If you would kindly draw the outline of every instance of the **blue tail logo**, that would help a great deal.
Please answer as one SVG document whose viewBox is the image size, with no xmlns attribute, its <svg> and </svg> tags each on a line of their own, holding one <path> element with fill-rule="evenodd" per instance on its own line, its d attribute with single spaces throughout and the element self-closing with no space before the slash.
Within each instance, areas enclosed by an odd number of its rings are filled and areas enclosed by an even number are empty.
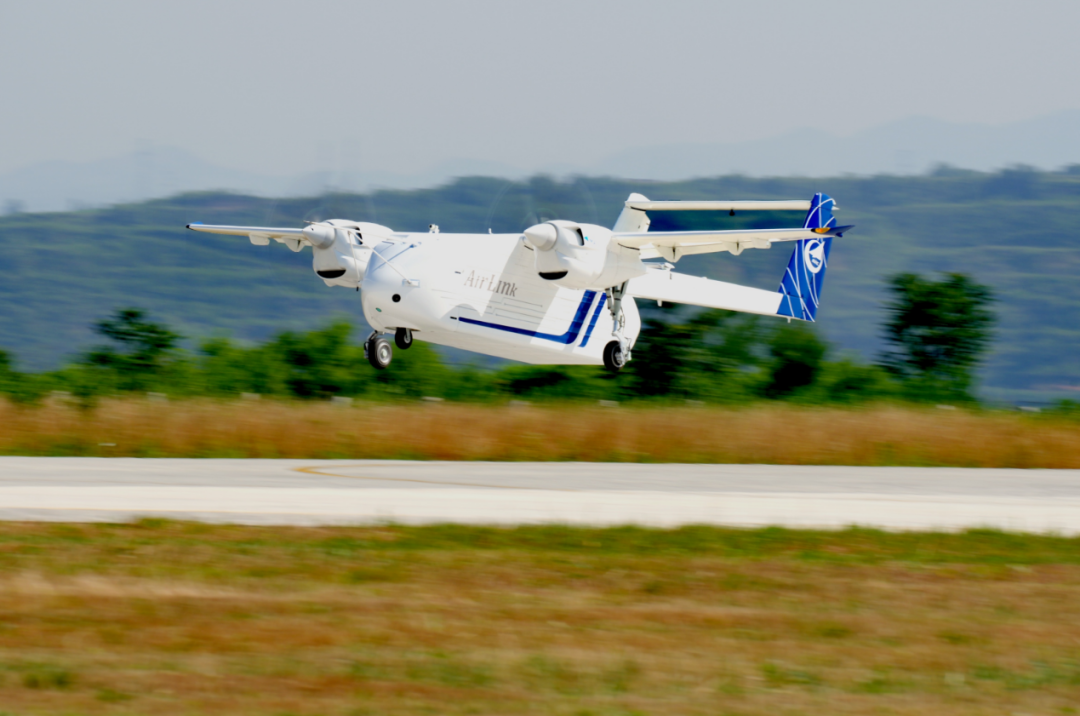
<svg viewBox="0 0 1080 716">
<path fill-rule="evenodd" d="M 778 290 L 782 297 L 777 314 L 810 322 L 815 321 L 833 236 L 818 238 L 804 239 L 797 242 Z M 835 202 L 831 197 L 818 192 L 814 197 L 803 227 L 823 233 L 836 228 L 836 220 L 832 213 Z"/>
<path fill-rule="evenodd" d="M 803 257 L 809 271 L 814 274 L 818 274 L 825 265 L 825 250 L 823 241 L 813 239 L 805 240 L 805 245 L 803 249 Z"/>
</svg>

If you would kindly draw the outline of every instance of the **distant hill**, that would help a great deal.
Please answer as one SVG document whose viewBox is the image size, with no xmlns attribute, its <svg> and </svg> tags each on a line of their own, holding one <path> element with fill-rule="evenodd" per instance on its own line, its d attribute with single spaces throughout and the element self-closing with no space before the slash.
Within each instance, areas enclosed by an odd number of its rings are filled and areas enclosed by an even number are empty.
<svg viewBox="0 0 1080 716">
<path fill-rule="evenodd" d="M 655 199 L 734 198 L 807 198 L 824 189 L 839 200 L 841 221 L 858 227 L 835 246 L 818 327 L 835 346 L 871 359 L 879 349 L 883 277 L 898 271 L 962 271 L 995 289 L 1001 321 L 993 353 L 983 372 L 990 395 L 1035 398 L 1080 396 L 1080 283 L 1080 175 L 1012 170 L 991 174 L 944 170 L 933 176 L 812 179 L 756 179 L 734 176 L 669 183 L 584 178 L 565 183 L 542 178 L 516 183 L 491 178 L 466 178 L 432 189 L 336 195 L 276 201 L 221 193 L 191 194 L 104 209 L 48 214 L 22 214 L 0 218 L 0 347 L 12 352 L 23 368 L 44 370 L 94 343 L 89 324 L 121 306 L 141 306 L 191 339 L 224 334 L 259 341 L 280 330 L 307 328 L 342 314 L 361 320 L 356 292 L 325 288 L 310 270 L 310 252 L 294 254 L 282 246 L 254 247 L 245 240 L 186 232 L 186 222 L 295 225 L 303 219 L 333 216 L 376 221 L 400 230 L 422 230 L 437 222 L 443 231 L 517 231 L 539 219 L 561 217 L 611 225 L 631 190 Z M 786 249 L 684 258 L 678 270 L 774 289 L 789 255 Z M 655 215 L 653 229 L 699 226 L 765 226 L 778 218 L 689 214 Z"/>
<path fill-rule="evenodd" d="M 1012 165 L 1028 165 L 1046 170 L 1080 163 L 1080 110 L 1070 110 L 1001 126 L 953 123 L 925 117 L 912 117 L 839 137 L 826 131 L 805 129 L 754 141 L 723 143 L 676 143 L 629 150 L 610 157 L 590 168 L 590 173 L 626 177 L 644 176 L 666 180 L 715 175 L 719 173 L 741 173 L 757 176 L 836 176 L 844 174 L 873 175 L 877 174 L 908 175 L 921 174 L 940 164 L 991 172 Z"/>
<path fill-rule="evenodd" d="M 328 190 L 359 192 L 374 188 L 407 189 L 434 186 L 459 176 L 482 175 L 521 179 L 535 173 L 568 176 L 648 177 L 653 180 L 672 181 L 729 174 L 761 176 L 921 175 L 939 163 L 979 171 L 994 171 L 1014 165 L 1029 165 L 1042 170 L 1054 170 L 1080 163 L 1080 110 L 1069 110 L 999 126 L 970 123 L 953 123 L 925 117 L 912 117 L 841 136 L 817 129 L 802 129 L 753 141 L 641 144 L 592 162 L 564 162 L 524 167 L 489 161 L 459 159 L 441 162 L 410 174 L 336 157 L 319 172 L 293 173 L 286 166 L 276 175 L 224 168 L 177 147 L 149 146 L 125 155 L 84 162 L 60 161 L 44 162 L 0 173 L 0 206 L 21 204 L 28 211 L 53 211 L 145 200 L 194 191 L 228 191 L 259 196 L 299 196 Z"/>
<path fill-rule="evenodd" d="M 70 210 L 146 200 L 195 191 L 226 191 L 264 196 L 293 196 L 318 193 L 330 187 L 354 190 L 371 186 L 396 188 L 434 185 L 457 173 L 477 173 L 459 165 L 439 167 L 421 176 L 408 176 L 388 172 L 366 173 L 357 171 L 270 175 L 224 168 L 178 148 L 157 146 L 119 156 L 84 162 L 64 161 L 41 162 L 0 175 L 0 210 L 12 207 L 34 212 Z M 503 174 L 502 167 L 484 167 L 484 172 Z"/>
</svg>

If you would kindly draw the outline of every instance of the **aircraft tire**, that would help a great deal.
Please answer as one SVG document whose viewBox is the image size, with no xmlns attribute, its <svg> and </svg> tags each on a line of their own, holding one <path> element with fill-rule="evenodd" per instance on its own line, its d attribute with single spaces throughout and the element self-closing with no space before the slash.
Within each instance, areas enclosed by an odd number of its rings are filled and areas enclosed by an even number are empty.
<svg viewBox="0 0 1080 716">
<path fill-rule="evenodd" d="M 413 342 L 413 338 L 412 331 L 406 328 L 397 328 L 395 334 L 395 345 L 402 350 L 406 350 L 412 346 Z"/>
<path fill-rule="evenodd" d="M 367 354 L 369 361 L 374 368 L 381 370 L 387 368 L 390 364 L 392 360 L 392 346 L 388 340 L 380 336 L 371 340 L 369 344 Z"/>
<path fill-rule="evenodd" d="M 610 341 L 605 347 L 603 353 L 603 359 L 605 368 L 613 373 L 617 373 L 624 367 L 626 360 L 619 341 Z"/>
</svg>

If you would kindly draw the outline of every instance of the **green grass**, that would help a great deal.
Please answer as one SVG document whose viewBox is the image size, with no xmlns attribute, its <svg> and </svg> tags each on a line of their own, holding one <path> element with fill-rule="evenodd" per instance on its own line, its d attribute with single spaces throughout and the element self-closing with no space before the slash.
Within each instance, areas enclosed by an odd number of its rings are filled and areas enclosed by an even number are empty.
<svg viewBox="0 0 1080 716">
<path fill-rule="evenodd" d="M 495 527 L 449 524 L 324 529 L 282 528 L 271 529 L 216 526 L 148 517 L 130 524 L 43 525 L 30 531 L 0 527 L 0 565 L 32 560 L 59 547 L 97 547 L 123 557 L 153 547 L 195 554 L 208 549 L 231 559 L 277 551 L 287 560 L 242 572 L 251 578 L 280 576 L 310 562 L 347 565 L 349 569 L 334 578 L 346 583 L 391 582 L 404 579 L 395 560 L 404 553 L 426 551 L 522 551 L 548 554 L 555 558 L 578 556 L 709 557 L 743 560 L 779 559 L 813 563 L 854 564 L 906 563 L 911 564 L 958 564 L 994 567 L 1046 564 L 1080 564 L 1080 537 L 1012 532 L 993 529 L 971 529 L 959 532 L 893 532 L 853 526 L 839 531 L 790 529 L 778 527 L 747 529 L 699 525 L 668 529 L 627 526 L 596 528 L 556 525 Z M 78 562 L 68 562 L 66 569 L 78 569 Z M 660 592 L 662 583 L 646 587 Z"/>
<path fill-rule="evenodd" d="M 843 714 L 1068 713 L 1080 699 L 1080 539 L 978 529 L 959 533 L 893 533 L 863 529 L 832 531 L 690 527 L 669 530 L 640 528 L 409 526 L 278 528 L 200 524 L 154 518 L 127 524 L 0 523 L 0 713 L 41 716 L 152 713 L 156 715 L 489 714 Z"/>
</svg>

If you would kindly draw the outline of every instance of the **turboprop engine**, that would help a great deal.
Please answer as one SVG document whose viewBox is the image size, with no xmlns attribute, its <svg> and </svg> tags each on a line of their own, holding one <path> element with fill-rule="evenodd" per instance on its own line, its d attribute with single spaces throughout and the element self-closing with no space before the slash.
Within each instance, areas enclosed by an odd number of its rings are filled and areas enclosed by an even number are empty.
<svg viewBox="0 0 1080 716">
<path fill-rule="evenodd" d="M 524 231 L 525 244 L 534 250 L 536 270 L 541 278 L 574 289 L 603 289 L 621 284 L 634 277 L 644 275 L 646 270 L 637 250 L 625 248 L 611 241 L 611 231 L 603 227 L 562 220 L 554 220 L 530 227 Z"/>
<path fill-rule="evenodd" d="M 304 237 L 311 243 L 313 251 L 313 270 L 329 286 L 358 287 L 362 282 L 372 247 L 391 233 L 390 229 L 374 224 L 341 220 L 312 223 L 303 229 Z"/>
</svg>

